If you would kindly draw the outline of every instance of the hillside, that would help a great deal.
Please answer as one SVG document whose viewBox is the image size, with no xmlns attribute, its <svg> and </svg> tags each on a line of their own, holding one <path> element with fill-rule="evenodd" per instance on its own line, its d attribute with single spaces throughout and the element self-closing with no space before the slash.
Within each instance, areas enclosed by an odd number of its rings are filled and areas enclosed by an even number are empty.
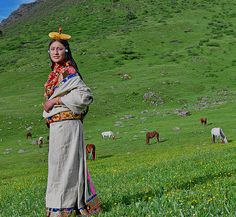
<svg viewBox="0 0 236 217">
<path fill-rule="evenodd" d="M 40 136 L 47 137 L 48 131 L 42 118 L 43 85 L 50 71 L 48 55 L 49 32 L 57 30 L 59 23 L 63 28 L 63 32 L 73 35 L 70 43 L 73 54 L 86 83 L 92 90 L 95 99 L 84 124 L 86 143 L 94 143 L 97 147 L 97 161 L 88 163 L 103 204 L 104 213 L 100 216 L 158 216 L 211 216 L 234 216 L 236 212 L 235 184 L 235 96 L 236 38 L 236 5 L 235 1 L 197 0 L 162 0 L 158 1 L 116 0 L 85 1 L 81 0 L 45 0 L 32 5 L 31 9 L 15 21 L 1 27 L 3 34 L 0 38 L 0 88 L 1 92 L 0 131 L 1 186 L 0 193 L 0 216 L 30 216 L 33 208 L 38 214 L 33 216 L 43 216 L 47 168 L 47 144 L 41 149 L 32 145 L 25 137 L 26 128 L 32 126 L 34 140 Z M 226 145 L 211 144 L 210 131 L 211 127 L 222 127 L 230 142 Z M 157 145 L 152 141 L 150 146 L 145 145 L 145 132 L 156 129 L 160 132 L 161 142 Z M 101 140 L 100 132 L 112 129 L 116 134 L 117 140 Z M 207 116 L 209 121 L 207 126 L 200 125 L 199 117 Z M 189 112 L 190 116 L 180 116 L 180 112 Z M 5 208 L 11 204 L 12 210 Z"/>
<path fill-rule="evenodd" d="M 38 7 L 35 5 L 37 5 L 45 1 L 46 0 L 37 0 L 37 1 L 29 3 L 23 4 L 21 4 L 19 8 L 12 12 L 7 18 L 2 20 L 0 23 L 0 27 L 2 27 L 3 28 L 13 24 L 19 20 L 23 19 L 21 18 L 30 14 L 32 15 L 32 9 L 34 12 L 34 9 Z"/>
</svg>

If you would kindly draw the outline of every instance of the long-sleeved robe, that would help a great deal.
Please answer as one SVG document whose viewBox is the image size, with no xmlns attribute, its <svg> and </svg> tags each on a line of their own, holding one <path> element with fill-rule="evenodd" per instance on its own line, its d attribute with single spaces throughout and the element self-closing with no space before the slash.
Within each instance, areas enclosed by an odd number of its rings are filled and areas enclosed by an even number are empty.
<svg viewBox="0 0 236 217">
<path fill-rule="evenodd" d="M 99 203 L 86 166 L 86 153 L 83 135 L 83 126 L 81 120 L 66 120 L 50 123 L 49 147 L 48 164 L 48 180 L 46 196 L 46 207 L 55 210 L 70 209 L 78 209 L 86 207 L 92 212 L 95 212 L 99 210 Z M 80 78 L 77 74 L 72 74 L 63 79 L 56 88 L 49 100 L 54 98 L 60 96 L 63 104 L 54 106 L 52 110 L 48 112 L 44 111 L 42 116 L 47 119 L 54 115 L 60 113 L 58 112 L 70 111 L 76 114 L 80 114 L 84 112 L 89 104 L 93 101 L 93 98 L 90 90 Z M 47 216 L 53 216 L 53 211 L 52 213 Z"/>
</svg>

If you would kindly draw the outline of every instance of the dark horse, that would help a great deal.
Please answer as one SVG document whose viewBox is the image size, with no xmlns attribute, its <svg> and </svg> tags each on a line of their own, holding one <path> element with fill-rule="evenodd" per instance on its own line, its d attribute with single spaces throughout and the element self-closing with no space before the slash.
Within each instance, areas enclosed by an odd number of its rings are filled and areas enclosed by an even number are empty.
<svg viewBox="0 0 236 217">
<path fill-rule="evenodd" d="M 32 140 L 32 133 L 31 132 L 27 132 L 26 135 L 27 140 L 28 139 L 31 138 Z"/>
<path fill-rule="evenodd" d="M 95 160 L 96 156 L 95 149 L 95 145 L 93 144 L 87 144 L 86 149 L 86 153 L 87 159 L 91 160 Z"/>
<path fill-rule="evenodd" d="M 146 144 L 150 144 L 149 141 L 150 139 L 156 137 L 157 141 L 158 144 L 159 142 L 159 133 L 157 131 L 153 131 L 151 132 L 147 132 L 146 135 Z"/>
<path fill-rule="evenodd" d="M 206 125 L 207 123 L 207 118 L 203 117 L 201 118 L 200 119 L 201 124 L 202 124 Z"/>
</svg>

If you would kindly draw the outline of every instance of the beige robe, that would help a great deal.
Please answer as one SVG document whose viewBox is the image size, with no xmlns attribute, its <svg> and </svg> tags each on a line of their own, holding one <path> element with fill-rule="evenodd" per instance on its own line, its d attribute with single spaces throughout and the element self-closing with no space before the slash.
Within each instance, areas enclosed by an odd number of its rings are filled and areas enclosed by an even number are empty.
<svg viewBox="0 0 236 217">
<path fill-rule="evenodd" d="M 89 196 L 87 183 L 86 154 L 83 135 L 83 126 L 80 120 L 66 120 L 62 121 L 50 123 L 48 164 L 48 179 L 46 195 L 46 207 L 51 208 L 69 208 L 76 207 L 80 208 L 84 207 Z M 86 110 L 87 107 L 93 100 L 90 90 L 78 76 L 68 79 L 65 83 L 61 83 L 59 87 L 55 90 L 53 94 L 49 99 L 49 100 L 58 96 L 61 96 L 61 100 L 64 105 L 56 106 L 49 112 L 43 111 L 43 118 L 48 118 L 57 113 L 63 111 L 71 111 L 74 113 L 79 114 Z"/>
</svg>

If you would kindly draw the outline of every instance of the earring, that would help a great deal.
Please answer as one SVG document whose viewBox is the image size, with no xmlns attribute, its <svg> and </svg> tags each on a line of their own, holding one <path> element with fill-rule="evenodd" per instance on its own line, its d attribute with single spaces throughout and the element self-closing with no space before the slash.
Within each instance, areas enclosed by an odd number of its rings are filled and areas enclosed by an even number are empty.
<svg viewBox="0 0 236 217">
<path fill-rule="evenodd" d="M 48 53 L 50 53 L 50 50 L 48 50 Z"/>
<path fill-rule="evenodd" d="M 68 53 L 68 49 L 65 49 L 65 52 Z"/>
</svg>

